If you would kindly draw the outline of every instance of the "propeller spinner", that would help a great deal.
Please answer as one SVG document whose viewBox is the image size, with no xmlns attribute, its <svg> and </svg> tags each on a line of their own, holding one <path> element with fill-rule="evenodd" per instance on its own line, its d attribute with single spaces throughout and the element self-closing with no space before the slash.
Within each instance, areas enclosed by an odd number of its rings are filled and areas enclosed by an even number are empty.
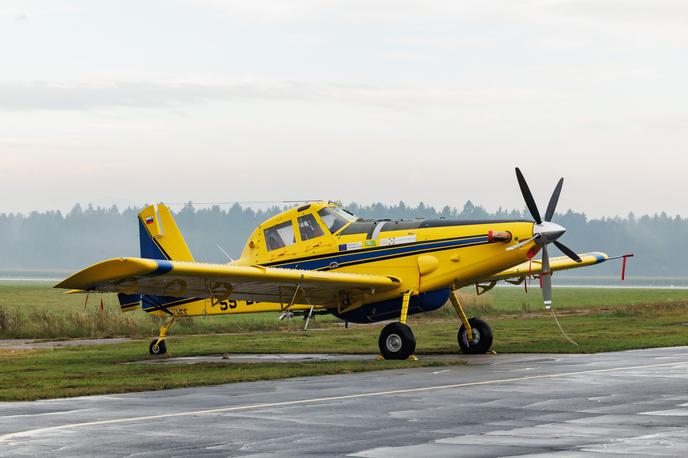
<svg viewBox="0 0 688 458">
<path fill-rule="evenodd" d="M 536 223 L 533 228 L 533 237 L 509 248 L 511 250 L 518 248 L 534 240 L 539 245 L 542 247 L 542 269 L 541 274 L 544 305 L 549 310 L 552 304 L 551 296 L 552 292 L 551 275 L 548 250 L 547 245 L 552 243 L 571 259 L 577 262 L 581 262 L 580 257 L 572 250 L 557 240 L 567 231 L 564 227 L 551 222 L 555 212 L 563 184 L 563 177 L 559 180 L 550 198 L 545 215 L 544 222 L 541 217 L 540 213 L 526 181 L 518 166 L 515 170 L 520 189 L 530 213 Z"/>
</svg>

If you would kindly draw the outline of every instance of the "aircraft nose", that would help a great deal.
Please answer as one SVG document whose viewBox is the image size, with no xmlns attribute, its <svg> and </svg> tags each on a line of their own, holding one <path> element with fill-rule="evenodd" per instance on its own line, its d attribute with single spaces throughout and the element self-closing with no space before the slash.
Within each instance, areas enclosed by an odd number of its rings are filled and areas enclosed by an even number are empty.
<svg viewBox="0 0 688 458">
<path fill-rule="evenodd" d="M 541 223 L 534 226 L 533 231 L 534 235 L 540 233 L 540 240 L 543 242 L 548 243 L 558 239 L 566 232 L 565 228 L 555 223 L 545 221 Z"/>
</svg>

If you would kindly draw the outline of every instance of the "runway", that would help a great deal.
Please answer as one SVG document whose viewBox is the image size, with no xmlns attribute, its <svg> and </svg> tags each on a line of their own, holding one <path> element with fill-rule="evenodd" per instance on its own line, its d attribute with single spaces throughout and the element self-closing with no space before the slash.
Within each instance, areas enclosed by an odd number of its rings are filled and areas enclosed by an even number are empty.
<svg viewBox="0 0 688 458">
<path fill-rule="evenodd" d="M 469 362 L 464 366 L 397 370 L 128 394 L 0 404 L 0 456 L 304 456 L 398 457 L 403 456 L 552 456 L 685 455 L 688 445 L 688 346 L 590 355 L 509 355 L 461 357 Z"/>
</svg>

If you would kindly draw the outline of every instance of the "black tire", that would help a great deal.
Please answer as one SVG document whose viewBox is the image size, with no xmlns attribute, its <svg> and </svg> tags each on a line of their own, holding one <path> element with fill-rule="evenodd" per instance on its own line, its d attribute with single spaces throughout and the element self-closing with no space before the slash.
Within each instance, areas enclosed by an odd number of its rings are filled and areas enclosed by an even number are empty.
<svg viewBox="0 0 688 458">
<path fill-rule="evenodd" d="M 384 327 L 380 334 L 379 341 L 379 347 L 381 354 L 385 359 L 392 360 L 403 360 L 408 358 L 414 353 L 416 345 L 415 337 L 410 327 L 404 324 L 397 322 L 393 322 Z"/>
<path fill-rule="evenodd" d="M 463 353 L 468 354 L 483 354 L 488 352 L 492 345 L 493 341 L 493 337 L 492 330 L 486 322 L 478 318 L 470 318 L 469 323 L 471 326 L 473 334 L 473 340 L 468 342 L 466 330 L 464 325 L 461 326 L 458 332 L 458 343 Z"/>
<path fill-rule="evenodd" d="M 157 344 L 158 339 L 154 339 L 149 346 L 149 353 L 152 355 L 161 355 L 166 353 L 166 344 L 164 340 Z"/>
</svg>

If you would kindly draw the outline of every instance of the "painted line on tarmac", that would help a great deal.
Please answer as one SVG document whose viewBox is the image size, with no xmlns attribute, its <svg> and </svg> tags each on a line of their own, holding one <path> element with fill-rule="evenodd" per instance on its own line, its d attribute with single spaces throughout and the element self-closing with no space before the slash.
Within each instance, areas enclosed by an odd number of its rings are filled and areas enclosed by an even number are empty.
<svg viewBox="0 0 688 458">
<path fill-rule="evenodd" d="M 210 409 L 143 416 L 84 422 L 41 428 L 0 435 L 0 443 L 13 439 L 37 434 L 92 426 L 96 426 L 188 416 L 242 411 L 272 407 L 279 407 L 311 404 L 332 401 L 344 400 L 422 392 L 515 382 L 542 379 L 550 379 L 580 375 L 616 372 L 686 364 L 686 360 L 672 362 L 579 371 L 551 374 L 546 374 L 452 384 L 374 392 L 277 402 L 223 407 Z"/>
</svg>

